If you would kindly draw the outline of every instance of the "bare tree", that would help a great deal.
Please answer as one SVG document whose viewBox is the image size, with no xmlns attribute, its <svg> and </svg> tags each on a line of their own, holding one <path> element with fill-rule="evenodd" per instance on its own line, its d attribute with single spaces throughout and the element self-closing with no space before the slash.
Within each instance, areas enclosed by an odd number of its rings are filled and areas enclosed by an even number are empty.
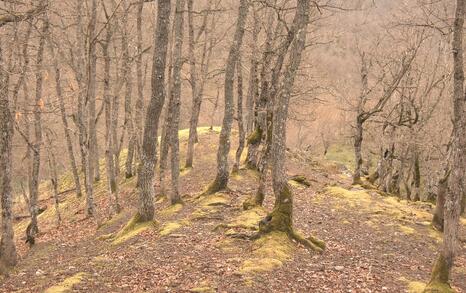
<svg viewBox="0 0 466 293">
<path fill-rule="evenodd" d="M 183 44 L 184 15 L 185 0 L 176 0 L 176 7 L 174 23 L 174 49 L 173 56 L 174 60 L 173 75 L 172 79 L 173 85 L 170 95 L 171 114 L 169 114 L 171 117 L 171 124 L 168 130 L 168 141 L 170 141 L 171 155 L 171 179 L 172 191 L 170 199 L 172 205 L 181 202 L 181 198 L 179 192 L 179 175 L 180 171 L 179 166 L 179 131 L 180 115 L 181 93 L 181 71 L 183 64 L 182 50 Z"/>
<path fill-rule="evenodd" d="M 3 56 L 2 47 L 0 44 L 0 170 L 2 170 L 0 178 L 1 214 L 1 228 L 0 251 L 0 272 L 8 268 L 16 265 L 17 261 L 17 255 L 14 240 L 14 233 L 12 219 L 12 189 L 11 185 L 12 171 L 12 149 L 13 127 L 13 119 L 10 110 L 9 98 L 7 94 L 8 90 L 9 78 L 3 65 Z"/>
<path fill-rule="evenodd" d="M 230 140 L 233 116 L 234 112 L 233 102 L 235 69 L 239 56 L 244 34 L 245 26 L 249 8 L 249 3 L 245 0 L 241 0 L 240 3 L 234 38 L 229 53 L 226 65 L 225 74 L 224 97 L 225 101 L 224 110 L 224 116 L 219 141 L 219 145 L 217 155 L 217 174 L 215 179 L 208 188 L 207 193 L 213 193 L 226 188 L 229 180 L 228 156 L 230 149 L 231 142 Z"/>
<path fill-rule="evenodd" d="M 112 26 L 106 26 L 106 35 L 105 39 L 102 43 L 102 50 L 104 61 L 103 93 L 104 101 L 105 123 L 105 153 L 106 169 L 110 200 L 110 205 L 111 203 L 113 213 L 119 213 L 121 209 L 119 202 L 118 187 L 115 169 L 115 155 L 114 153 L 115 149 L 113 143 L 112 127 L 114 127 L 112 120 L 112 98 L 110 92 L 110 79 L 111 59 L 109 53 L 109 46 L 114 32 Z M 107 21 L 111 20 L 104 6 L 104 11 L 106 11 Z"/>
<path fill-rule="evenodd" d="M 49 25 L 48 19 L 45 16 L 42 20 L 42 26 L 36 60 L 36 75 L 34 109 L 34 133 L 33 156 L 32 170 L 30 190 L 30 212 L 31 218 L 30 227 L 27 231 L 27 238 L 30 239 L 34 239 L 35 235 L 39 232 L 37 221 L 37 204 L 39 193 L 39 180 L 41 161 L 41 151 L 43 142 L 42 133 L 42 113 L 44 105 L 43 94 L 43 63 L 45 43 Z"/>
<path fill-rule="evenodd" d="M 86 216 L 95 216 L 96 211 L 95 210 L 93 188 L 93 184 L 96 172 L 97 172 L 95 163 L 98 159 L 96 151 L 97 138 L 96 133 L 96 61 L 96 33 L 97 11 L 97 4 L 96 0 L 92 0 L 91 5 L 91 15 L 89 23 L 89 27 L 87 55 L 87 90 L 86 99 L 88 106 L 88 134 L 86 146 L 86 160 L 87 158 L 86 167 L 87 171 L 86 194 Z"/>
<path fill-rule="evenodd" d="M 234 162 L 232 173 L 235 173 L 239 171 L 239 166 L 241 157 L 244 149 L 245 141 L 245 133 L 243 115 L 243 81 L 242 68 L 241 57 L 239 56 L 236 69 L 237 71 L 237 112 L 238 132 L 239 130 L 238 136 L 239 142 L 237 150 L 235 156 L 235 164 Z"/>
<path fill-rule="evenodd" d="M 354 140 L 355 164 L 355 170 L 353 176 L 353 184 L 361 184 L 361 172 L 363 160 L 362 157 L 362 148 L 364 125 L 365 122 L 375 115 L 381 112 L 387 103 L 394 94 L 399 84 L 410 68 L 413 61 L 416 56 L 417 50 L 420 44 L 420 42 L 415 48 L 411 48 L 401 57 L 401 61 L 398 69 L 391 80 L 382 83 L 388 83 L 385 87 L 383 93 L 376 101 L 376 102 L 367 109 L 367 104 L 370 99 L 370 95 L 372 88 L 370 88 L 368 81 L 369 70 L 367 57 L 365 52 L 360 52 L 361 62 L 361 91 L 356 108 L 356 118 Z M 380 79 L 377 83 L 381 82 Z"/>
<path fill-rule="evenodd" d="M 141 159 L 138 172 L 139 202 L 139 221 L 149 221 L 153 219 L 154 215 L 154 206 L 153 202 L 154 194 L 154 189 L 153 182 L 157 158 L 156 141 L 158 130 L 159 120 L 165 99 L 166 92 L 165 87 L 165 77 L 167 53 L 170 20 L 171 0 L 158 0 L 158 12 L 156 30 L 154 40 L 154 52 L 151 82 L 152 86 L 152 96 L 147 111 L 144 132 Z"/>
<path fill-rule="evenodd" d="M 450 275 L 454 262 L 456 253 L 458 248 L 458 240 L 459 220 L 461 212 L 461 201 L 464 194 L 466 157 L 466 118 L 464 114 L 466 107 L 464 83 L 464 64 L 463 41 L 465 5 L 465 0 L 456 0 L 456 6 L 455 19 L 453 29 L 453 68 L 454 72 L 453 89 L 453 129 L 451 151 L 451 160 L 450 165 L 451 171 L 448 181 L 448 187 L 444 207 L 444 237 L 442 247 L 438 257 L 434 265 L 430 281 L 424 292 L 437 292 L 441 291 L 448 292 L 452 290 L 449 287 Z"/>
<path fill-rule="evenodd" d="M 272 161 L 271 163 L 273 184 L 273 188 L 275 196 L 275 202 L 273 211 L 260 223 L 260 234 L 267 233 L 274 231 L 279 231 L 287 233 L 290 237 L 295 239 L 309 248 L 320 252 L 324 248 L 321 242 L 312 238 L 305 239 L 293 231 L 293 202 L 292 193 L 288 183 L 285 166 L 286 154 L 286 125 L 288 114 L 290 98 L 296 75 L 300 65 L 303 52 L 305 48 L 306 36 L 306 31 L 310 18 L 310 0 L 298 0 L 295 17 L 293 21 L 293 25 L 288 32 L 288 37 L 293 40 L 289 55 L 289 63 L 284 73 L 282 87 L 279 95 L 277 95 L 274 106 L 271 154 Z"/>
</svg>

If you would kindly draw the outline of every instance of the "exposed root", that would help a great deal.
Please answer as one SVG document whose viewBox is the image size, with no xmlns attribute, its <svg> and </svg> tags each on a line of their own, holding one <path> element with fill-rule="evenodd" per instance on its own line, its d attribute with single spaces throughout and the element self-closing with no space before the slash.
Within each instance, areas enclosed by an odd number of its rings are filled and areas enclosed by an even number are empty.
<svg viewBox="0 0 466 293">
<path fill-rule="evenodd" d="M 311 236 L 306 238 L 299 233 L 294 230 L 292 226 L 291 217 L 289 214 L 283 212 L 279 205 L 278 209 L 277 206 L 267 217 L 260 221 L 259 226 L 259 232 L 252 238 L 257 239 L 272 232 L 283 232 L 287 234 L 289 238 L 296 241 L 304 246 L 310 250 L 322 253 L 325 248 L 325 243 L 318 239 Z M 287 211 L 286 207 L 284 210 Z"/>
<path fill-rule="evenodd" d="M 455 292 L 450 286 L 448 282 L 449 280 L 449 272 L 448 268 L 447 263 L 444 257 L 440 254 L 435 263 L 434 266 L 431 277 L 431 280 L 424 290 L 423 293 L 453 293 Z"/>
<path fill-rule="evenodd" d="M 119 232 L 105 235 L 99 237 L 98 240 L 108 240 L 113 242 L 113 244 L 119 244 L 131 238 L 148 229 L 157 225 L 157 221 L 151 221 L 147 222 L 143 221 L 139 213 L 132 217 L 129 221 Z"/>
<path fill-rule="evenodd" d="M 291 239 L 296 240 L 296 241 L 304 246 L 309 249 L 317 252 L 322 253 L 325 248 L 325 242 L 316 238 L 312 236 L 310 236 L 306 238 L 299 233 L 293 230 L 288 235 Z"/>
<path fill-rule="evenodd" d="M 226 186 L 222 186 L 225 184 L 221 184 L 216 178 L 212 183 L 208 185 L 208 186 L 204 192 L 202 192 L 200 196 L 209 195 L 214 194 L 218 192 L 226 189 Z"/>
<path fill-rule="evenodd" d="M 304 186 L 309 187 L 311 186 L 310 180 L 309 180 L 303 175 L 295 175 L 291 177 L 290 176 L 290 181 L 291 180 Z"/>
</svg>

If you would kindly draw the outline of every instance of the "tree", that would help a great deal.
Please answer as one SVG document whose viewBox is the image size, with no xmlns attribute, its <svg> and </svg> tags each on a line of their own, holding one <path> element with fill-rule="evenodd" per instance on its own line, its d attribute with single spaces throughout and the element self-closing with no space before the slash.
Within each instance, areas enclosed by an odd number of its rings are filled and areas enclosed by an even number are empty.
<svg viewBox="0 0 466 293">
<path fill-rule="evenodd" d="M 114 150 L 115 152 L 112 130 L 114 126 L 112 122 L 112 98 L 110 92 L 110 79 L 111 59 L 109 55 L 109 46 L 114 32 L 112 26 L 106 26 L 106 35 L 105 39 L 102 43 L 102 47 L 104 62 L 103 92 L 105 119 L 105 153 L 106 169 L 109 192 L 109 198 L 112 208 L 112 213 L 119 213 L 121 209 L 119 202 L 118 189 L 115 167 L 115 157 Z M 110 21 L 110 18 L 106 12 L 107 21 Z M 106 13 L 105 6 L 104 9 Z"/>
<path fill-rule="evenodd" d="M 240 3 L 234 38 L 231 46 L 226 64 L 225 74 L 224 95 L 225 102 L 224 109 L 224 115 L 221 132 L 219 138 L 219 144 L 217 154 L 217 174 L 215 179 L 208 188 L 207 193 L 213 193 L 226 188 L 229 180 L 228 156 L 230 149 L 231 142 L 230 139 L 234 110 L 233 103 L 235 70 L 239 56 L 244 34 L 246 21 L 249 8 L 249 4 L 247 0 L 241 0 Z"/>
<path fill-rule="evenodd" d="M 274 105 L 271 153 L 271 162 L 273 186 L 275 197 L 274 207 L 272 211 L 260 224 L 260 234 L 265 234 L 274 231 L 278 231 L 286 233 L 290 237 L 298 241 L 309 248 L 318 251 L 322 251 L 323 247 L 322 242 L 311 237 L 307 239 L 294 232 L 293 227 L 293 203 L 292 192 L 289 185 L 285 167 L 286 153 L 286 126 L 287 122 L 290 98 L 296 76 L 301 62 L 301 58 L 305 47 L 307 29 L 310 19 L 310 0 L 298 0 L 296 11 L 292 26 L 288 32 L 288 38 L 293 40 L 289 54 L 289 63 L 286 68 L 284 74 L 280 94 L 277 95 Z"/>
<path fill-rule="evenodd" d="M 238 58 L 237 66 L 236 71 L 237 69 L 237 117 L 236 117 L 238 124 L 238 138 L 239 142 L 237 150 L 235 156 L 235 164 L 234 162 L 232 173 L 237 173 L 239 170 L 240 159 L 244 149 L 245 139 L 245 133 L 243 115 L 243 81 L 242 68 L 241 57 Z"/>
<path fill-rule="evenodd" d="M 151 82 L 152 86 L 152 93 L 151 98 L 146 115 L 141 158 L 138 169 L 139 207 L 138 215 L 140 221 L 151 221 L 154 217 L 154 203 L 153 205 L 154 191 L 153 181 L 157 159 L 157 152 L 156 148 L 160 115 L 164 104 L 166 92 L 165 87 L 165 77 L 167 53 L 170 20 L 171 0 L 158 0 L 158 12 L 156 28 L 154 40 L 154 52 Z"/>
<path fill-rule="evenodd" d="M 367 57 L 365 52 L 360 52 L 361 64 L 361 69 L 360 73 L 361 79 L 361 92 L 357 102 L 354 141 L 355 165 L 355 170 L 353 174 L 353 184 L 361 184 L 361 172 L 363 160 L 362 157 L 362 148 L 364 125 L 370 118 L 382 111 L 387 103 L 394 94 L 403 78 L 409 70 L 417 52 L 418 47 L 408 49 L 408 52 L 403 53 L 399 67 L 391 80 L 387 81 L 384 81 L 385 75 L 382 75 L 377 83 L 381 82 L 384 86 L 383 94 L 377 99 L 373 105 L 367 106 L 370 99 L 370 95 L 373 89 L 370 87 L 368 79 L 369 77 L 369 70 Z"/>
<path fill-rule="evenodd" d="M 39 180 L 41 161 L 41 151 L 43 142 L 42 133 L 42 113 L 44 105 L 43 94 L 43 62 L 46 37 L 48 31 L 49 23 L 47 17 L 42 18 L 42 26 L 36 60 L 36 75 L 34 109 L 34 133 L 33 156 L 29 204 L 30 202 L 30 212 L 31 216 L 30 229 L 26 231 L 28 239 L 34 239 L 35 235 L 39 232 L 37 221 L 37 204 L 39 193 Z"/>
<path fill-rule="evenodd" d="M 128 150 L 127 157 L 125 165 L 125 177 L 129 178 L 133 177 L 133 162 L 137 145 L 136 140 L 136 133 L 134 125 L 133 109 L 132 100 L 132 67 L 128 42 L 129 31 L 128 27 L 129 7 L 124 6 L 124 13 L 121 28 L 122 26 L 122 38 L 123 60 L 123 77 L 125 84 L 125 123 L 127 132 L 128 142 Z"/>
<path fill-rule="evenodd" d="M 172 82 L 173 82 L 172 90 L 170 92 L 170 118 L 171 124 L 167 130 L 168 134 L 168 140 L 170 143 L 171 153 L 171 177 L 172 193 L 170 198 L 171 204 L 175 204 L 181 202 L 181 198 L 179 192 L 179 175 L 180 171 L 179 166 L 179 131 L 180 115 L 181 93 L 181 71 L 183 63 L 182 51 L 183 43 L 183 33 L 185 0 L 176 0 L 176 7 L 174 23 L 174 50 L 173 54 L 174 62 Z"/>
<path fill-rule="evenodd" d="M 93 188 L 93 184 L 96 172 L 97 172 L 95 162 L 98 161 L 96 143 L 97 145 L 96 126 L 96 64 L 97 60 L 96 53 L 96 33 L 97 11 L 97 5 L 96 0 L 92 0 L 91 9 L 91 17 L 89 23 L 89 30 L 87 54 L 87 80 L 86 99 L 88 106 L 88 131 L 86 147 L 86 167 L 87 171 L 86 173 L 87 177 L 86 186 L 86 215 L 91 217 L 95 216 L 96 211 L 95 210 Z"/>
<path fill-rule="evenodd" d="M 17 255 L 14 240 L 14 233 L 12 219 L 12 190 L 11 186 L 12 168 L 12 149 L 13 127 L 13 121 L 10 109 L 9 98 L 7 94 L 9 79 L 3 64 L 2 46 L 0 46 L 0 170 L 2 170 L 0 177 L 0 196 L 2 212 L 1 217 L 0 261 L 0 272 L 7 268 L 15 266 L 17 261 Z"/>
<path fill-rule="evenodd" d="M 194 152 L 194 146 L 198 139 L 197 132 L 197 128 L 203 99 L 204 87 L 208 77 L 208 72 L 213 49 L 214 47 L 215 38 L 210 36 L 210 31 L 213 31 L 215 27 L 215 18 L 211 16 L 211 22 L 209 27 L 208 20 L 210 13 L 210 0 L 208 3 L 207 9 L 205 10 L 201 27 L 197 33 L 196 38 L 194 29 L 193 4 L 193 0 L 188 0 L 189 53 L 190 69 L 190 80 L 192 92 L 192 104 L 187 151 L 186 157 L 185 168 L 193 168 Z M 197 61 L 195 51 L 197 41 L 203 34 L 204 36 L 202 51 L 202 56 L 200 62 L 200 72 L 198 72 Z"/>
<path fill-rule="evenodd" d="M 466 118 L 464 114 L 466 107 L 464 83 L 465 79 L 464 74 L 463 31 L 465 8 L 465 0 L 456 0 L 456 6 L 455 19 L 453 29 L 453 39 L 452 43 L 454 79 L 453 80 L 453 126 L 450 167 L 451 171 L 449 176 L 447 185 L 448 187 L 444 207 L 444 232 L 442 248 L 434 265 L 430 281 L 424 292 L 453 292 L 449 286 L 450 276 L 451 270 L 453 266 L 457 249 L 458 241 L 459 220 L 461 212 L 461 201 L 464 193 L 466 157 Z"/>
</svg>

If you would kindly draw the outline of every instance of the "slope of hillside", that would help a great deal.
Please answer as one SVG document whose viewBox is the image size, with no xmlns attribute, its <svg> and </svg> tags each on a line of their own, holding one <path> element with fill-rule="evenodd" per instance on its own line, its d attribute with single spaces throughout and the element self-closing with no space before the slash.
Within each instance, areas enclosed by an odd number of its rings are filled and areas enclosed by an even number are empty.
<svg viewBox="0 0 466 293">
<path fill-rule="evenodd" d="M 423 286 L 422 281 L 428 280 L 430 269 L 442 235 L 429 227 L 431 206 L 427 204 L 410 203 L 391 197 L 382 197 L 377 192 L 351 186 L 349 176 L 334 163 L 329 161 L 316 162 L 293 154 L 289 154 L 288 167 L 290 175 L 304 174 L 312 184 L 308 188 L 293 181 L 295 226 L 306 235 L 311 234 L 325 241 L 326 249 L 323 254 L 312 253 L 279 233 L 253 241 L 249 238 L 258 227 L 258 222 L 273 205 L 273 195 L 269 181 L 265 207 L 246 211 L 241 210 L 242 202 L 255 192 L 257 176 L 253 171 L 243 170 L 231 178 L 228 191 L 209 196 L 199 196 L 214 176 L 218 130 L 201 129 L 200 142 L 196 147 L 195 168 L 182 171 L 181 190 L 185 204 L 170 207 L 164 198 L 157 198 L 156 222 L 149 225 L 140 225 L 121 231 L 135 213 L 137 204 L 134 178 L 121 180 L 119 186 L 123 211 L 109 220 L 105 215 L 109 209 L 105 180 L 96 184 L 96 204 L 102 226 L 84 216 L 84 198 L 77 199 L 72 192 L 62 194 L 60 208 L 63 218 L 62 226 L 56 227 L 53 206 L 47 184 L 41 187 L 41 204 L 49 206 L 39 218 L 40 232 L 36 246 L 29 250 L 22 239 L 27 220 L 16 222 L 15 229 L 21 260 L 10 276 L 0 281 L 1 292 L 205 292 L 419 292 Z M 462 242 L 458 260 L 453 273 L 453 284 L 457 292 L 466 292 L 466 244 Z M 69 190 L 70 175 L 63 175 L 61 190 Z M 186 136 L 181 131 L 182 153 L 186 145 Z M 461 236 L 464 241 L 466 223 L 463 218 Z"/>
</svg>

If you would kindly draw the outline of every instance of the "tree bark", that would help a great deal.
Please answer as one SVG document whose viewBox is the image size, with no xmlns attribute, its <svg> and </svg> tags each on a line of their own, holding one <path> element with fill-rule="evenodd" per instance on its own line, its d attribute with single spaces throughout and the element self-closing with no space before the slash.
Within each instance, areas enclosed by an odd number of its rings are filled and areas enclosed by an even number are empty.
<svg viewBox="0 0 466 293">
<path fill-rule="evenodd" d="M 110 92 L 110 73 L 111 61 L 108 50 L 108 47 L 111 41 L 113 32 L 111 28 L 107 26 L 106 37 L 102 45 L 103 56 L 104 60 L 104 86 L 103 91 L 105 118 L 105 152 L 106 170 L 109 192 L 109 198 L 112 209 L 112 213 L 118 214 L 121 210 L 118 193 L 118 187 L 115 170 L 113 138 L 112 131 L 112 98 Z"/>
<path fill-rule="evenodd" d="M 142 149 L 141 150 L 142 143 L 143 129 L 142 120 L 144 113 L 144 92 L 143 94 L 144 87 L 143 70 L 142 66 L 143 60 L 143 44 L 142 27 L 143 3 L 140 3 L 137 7 L 137 22 L 136 26 L 137 30 L 137 50 L 138 54 L 136 60 L 137 91 L 137 98 L 135 108 L 136 112 L 135 119 L 135 123 L 137 142 L 137 152 L 138 158 L 140 161 L 141 157 Z"/>
<path fill-rule="evenodd" d="M 437 292 L 438 286 L 449 286 L 451 272 L 458 247 L 458 237 L 459 221 L 461 209 L 461 200 L 464 193 L 466 157 L 466 118 L 464 114 L 465 108 L 464 76 L 463 39 L 465 4 L 465 0 L 457 0 L 455 18 L 453 29 L 453 67 L 454 71 L 453 94 L 453 133 L 451 151 L 451 162 L 450 166 L 451 170 L 448 180 L 448 191 L 445 199 L 444 210 L 444 235 L 442 247 L 432 272 L 431 279 L 425 291 L 426 292 Z"/>
<path fill-rule="evenodd" d="M 54 202 L 55 212 L 57 222 L 57 226 L 60 226 L 62 220 L 59 207 L 59 200 L 58 179 L 58 175 L 56 159 L 54 150 L 52 145 L 52 141 L 48 133 L 46 133 L 47 142 L 48 146 L 47 151 L 47 156 L 49 168 L 49 173 L 51 184 L 52 185 Z"/>
<path fill-rule="evenodd" d="M 263 234 L 272 231 L 281 231 L 293 236 L 293 200 L 291 190 L 287 183 L 288 179 L 285 168 L 286 152 L 286 128 L 289 104 L 291 93 L 305 46 L 306 36 L 306 31 L 309 21 L 310 0 L 298 0 L 298 5 L 296 9 L 296 13 L 290 33 L 291 36 L 294 40 L 290 50 L 290 60 L 284 75 L 282 88 L 275 101 L 273 117 L 272 143 L 271 150 L 271 162 L 273 186 L 275 197 L 274 209 L 268 217 L 265 225 L 261 225 L 260 229 Z"/>
<path fill-rule="evenodd" d="M 170 95 L 170 104 L 172 104 L 171 123 L 169 130 L 168 128 L 171 153 L 171 179 L 172 191 L 170 199 L 172 205 L 181 202 L 181 198 L 179 192 L 179 175 L 180 171 L 179 166 L 179 129 L 180 115 L 181 93 L 181 71 L 183 64 L 182 50 L 183 44 L 183 36 L 184 16 L 183 16 L 185 4 L 185 0 L 176 0 L 176 8 L 174 24 L 174 34 L 175 42 L 173 59 L 174 57 L 173 78 L 172 77 L 173 85 Z"/>
<path fill-rule="evenodd" d="M 125 177 L 129 178 L 133 177 L 133 164 L 136 148 L 137 143 L 137 138 L 134 127 L 133 107 L 132 102 L 132 73 L 131 66 L 130 53 L 128 43 L 128 7 L 124 7 L 125 12 L 123 16 L 122 27 L 122 39 L 123 61 L 125 89 L 125 123 L 127 132 L 128 144 L 127 150 L 128 150 L 127 156 L 125 164 Z"/>
<path fill-rule="evenodd" d="M 86 166 L 87 172 L 86 195 L 86 216 L 95 216 L 95 210 L 93 190 L 93 183 L 95 178 L 96 168 L 95 160 L 99 160 L 96 156 L 96 122 L 96 76 L 96 50 L 95 45 L 97 13 L 97 5 L 96 0 L 92 0 L 91 9 L 91 18 L 89 24 L 89 38 L 87 60 L 87 92 L 88 114 L 88 138 L 86 146 L 87 158 Z"/>
<path fill-rule="evenodd" d="M 39 180 L 41 161 L 41 151 L 43 142 L 42 135 L 42 125 L 41 114 L 44 106 L 43 93 L 43 76 L 42 72 L 43 68 L 43 61 L 45 42 L 49 24 L 47 19 L 45 17 L 43 21 L 40 40 L 36 59 L 36 80 L 35 91 L 34 120 L 34 135 L 33 158 L 30 193 L 30 209 L 31 219 L 30 226 L 31 228 L 28 237 L 34 238 L 39 231 L 37 221 L 37 208 Z"/>
<path fill-rule="evenodd" d="M 240 160 L 244 149 L 245 141 L 245 133 L 243 115 L 243 79 L 242 70 L 241 57 L 239 55 L 236 69 L 237 71 L 237 112 L 238 132 L 238 136 L 239 142 L 237 150 L 235 156 L 235 164 L 234 162 L 232 173 L 237 173 L 239 170 Z"/>
<path fill-rule="evenodd" d="M 204 27 L 203 31 L 204 35 L 204 41 L 200 66 L 200 75 L 197 74 L 195 52 L 195 47 L 193 17 L 193 11 L 192 3 L 189 2 L 193 0 L 188 0 L 188 11 L 189 33 L 189 53 L 191 57 L 190 61 L 191 65 L 191 83 L 196 83 L 192 88 L 192 93 L 193 97 L 188 142 L 185 168 L 193 168 L 194 152 L 194 146 L 198 141 L 197 129 L 203 98 L 204 87 L 206 82 L 211 58 L 214 45 L 214 38 L 209 38 L 209 31 L 206 27 L 208 19 L 208 13 L 205 14 L 202 27 Z M 215 26 L 215 21 L 212 17 L 211 30 L 213 30 Z M 210 1 L 207 7 L 207 9 L 210 9 Z"/>
<path fill-rule="evenodd" d="M 77 165 L 74 153 L 72 140 L 69 127 L 64 100 L 62 93 L 61 78 L 61 71 L 58 62 L 57 56 L 54 52 L 53 44 L 50 44 L 50 48 L 54 60 L 55 76 L 55 84 L 56 92 L 59 104 L 60 112 L 63 125 L 64 132 L 68 153 L 69 161 L 75 184 L 76 194 L 77 197 L 81 197 L 82 193 L 80 179 Z"/>
<path fill-rule="evenodd" d="M 9 101 L 7 94 L 8 91 L 9 77 L 3 74 L 7 71 L 3 67 L 3 60 L 2 47 L 0 44 L 0 171 L 1 169 L 0 178 L 1 222 L 0 257 L 0 273 L 3 269 L 15 266 L 17 262 L 17 256 L 14 238 L 14 232 L 12 220 L 12 189 L 11 185 L 12 169 L 12 151 L 13 129 L 13 118 L 11 115 Z"/>
<path fill-rule="evenodd" d="M 187 168 L 192 168 L 193 165 L 194 149 L 195 140 L 197 136 L 197 122 L 199 115 L 200 108 L 202 97 L 198 93 L 198 77 L 195 50 L 194 22 L 193 11 L 193 0 L 187 0 L 188 12 L 188 22 L 189 44 L 190 77 L 192 96 L 192 110 L 191 114 L 189 134 L 187 150 L 187 154 L 185 166 Z M 208 45 L 205 42 L 204 46 Z"/>
<path fill-rule="evenodd" d="M 231 141 L 230 140 L 233 116 L 234 111 L 233 100 L 234 84 L 235 70 L 243 39 L 249 6 L 249 2 L 245 0 L 241 0 L 240 3 L 239 11 L 233 43 L 230 49 L 226 65 L 225 74 L 224 97 L 225 101 L 224 110 L 224 116 L 219 141 L 219 145 L 217 155 L 217 174 L 215 180 L 208 188 L 207 193 L 213 193 L 226 188 L 229 180 L 228 154 L 229 155 Z"/>
<path fill-rule="evenodd" d="M 141 161 L 139 165 L 138 176 L 139 198 L 139 217 L 141 221 L 151 221 L 154 217 L 154 203 L 153 205 L 154 191 L 153 181 L 157 159 L 157 152 L 156 148 L 159 119 L 163 106 L 166 94 L 165 85 L 165 77 L 167 53 L 169 29 L 171 4 L 171 0 L 158 0 L 158 12 L 155 36 L 153 65 L 151 81 L 152 85 L 152 93 L 150 103 L 147 110 L 143 140 Z"/>
</svg>

